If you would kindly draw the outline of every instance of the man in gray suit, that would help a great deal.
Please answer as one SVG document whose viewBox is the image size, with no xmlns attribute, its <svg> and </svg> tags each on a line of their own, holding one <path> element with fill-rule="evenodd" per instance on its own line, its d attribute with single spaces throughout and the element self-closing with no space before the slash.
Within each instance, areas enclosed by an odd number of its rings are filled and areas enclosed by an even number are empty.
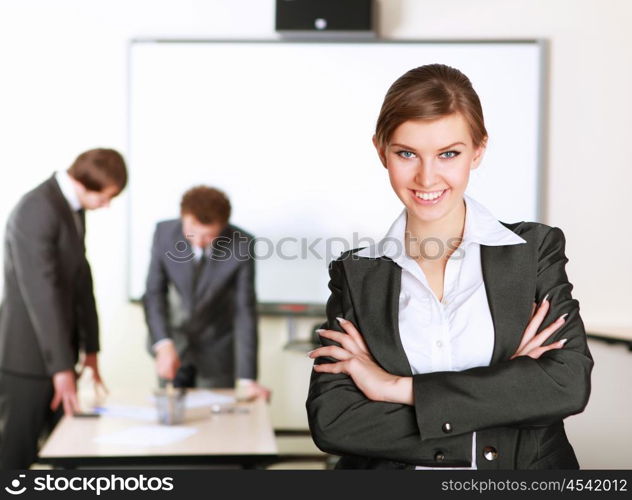
<svg viewBox="0 0 632 500">
<path fill-rule="evenodd" d="M 4 295 L 0 309 L 0 469 L 27 469 L 36 458 L 38 439 L 46 428 L 54 426 L 63 412 L 69 416 L 79 409 L 76 393 L 76 367 L 80 350 L 84 352 L 83 367 L 91 367 L 95 382 L 100 382 L 97 359 L 99 344 L 98 322 L 90 267 L 85 255 L 85 224 L 84 211 L 108 206 L 111 199 L 118 195 L 126 185 L 127 175 L 124 160 L 118 152 L 108 149 L 94 149 L 80 154 L 68 171 L 60 171 L 22 197 L 10 215 L 6 227 L 4 257 Z"/>
<path fill-rule="evenodd" d="M 241 229 L 228 223 L 231 210 L 230 202 L 223 192 L 206 186 L 197 186 L 186 192 L 181 199 L 181 218 L 160 222 L 155 230 L 145 294 L 143 299 L 146 319 L 150 335 L 151 350 L 155 353 L 158 376 L 164 381 L 171 381 L 177 386 L 218 387 L 232 387 L 237 385 L 238 394 L 244 398 L 269 397 L 269 390 L 257 383 L 257 322 L 254 278 L 255 266 L 252 250 L 253 237 Z"/>
</svg>

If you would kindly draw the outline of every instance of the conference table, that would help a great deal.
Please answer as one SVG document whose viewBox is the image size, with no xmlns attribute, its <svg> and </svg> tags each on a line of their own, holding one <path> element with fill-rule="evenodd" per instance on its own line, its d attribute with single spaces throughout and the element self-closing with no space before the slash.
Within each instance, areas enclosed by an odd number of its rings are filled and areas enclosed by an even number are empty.
<svg viewBox="0 0 632 500">
<path fill-rule="evenodd" d="M 245 402 L 236 402 L 233 389 L 209 390 L 194 389 L 187 392 L 187 406 L 183 423 L 176 425 L 162 425 L 158 423 L 155 401 L 151 400 L 151 392 L 117 392 L 108 396 L 105 404 L 93 411 L 99 416 L 63 417 L 40 451 L 38 462 L 60 468 L 178 466 L 182 467 L 225 466 L 248 468 L 257 468 L 276 462 L 278 453 L 267 403 L 261 399 Z M 212 403 L 218 398 L 224 398 L 221 403 Z"/>
<path fill-rule="evenodd" d="M 632 326 L 618 326 L 593 324 L 591 323 L 586 325 L 586 331 L 589 338 L 604 341 L 613 344 L 625 344 L 632 352 Z"/>
</svg>

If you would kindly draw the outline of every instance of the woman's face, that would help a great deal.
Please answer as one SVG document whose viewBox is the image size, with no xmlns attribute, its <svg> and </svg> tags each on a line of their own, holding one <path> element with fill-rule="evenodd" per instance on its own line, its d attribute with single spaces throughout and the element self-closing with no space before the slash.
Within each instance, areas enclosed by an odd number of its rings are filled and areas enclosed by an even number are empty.
<svg viewBox="0 0 632 500">
<path fill-rule="evenodd" d="M 434 222 L 446 217 L 462 203 L 463 195 L 468 183 L 470 171 L 479 165 L 486 146 L 475 147 L 472 141 L 469 126 L 461 114 L 455 113 L 431 121 L 423 120 L 409 120 L 397 127 L 392 136 L 388 145 L 380 149 L 374 141 L 382 162 L 388 171 L 392 187 L 397 195 L 407 208 L 408 214 L 423 222 Z"/>
</svg>

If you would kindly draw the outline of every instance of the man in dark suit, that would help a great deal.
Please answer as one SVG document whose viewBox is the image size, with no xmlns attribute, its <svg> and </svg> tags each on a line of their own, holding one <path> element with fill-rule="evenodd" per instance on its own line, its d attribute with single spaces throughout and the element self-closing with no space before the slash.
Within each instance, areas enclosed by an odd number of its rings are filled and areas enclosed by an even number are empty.
<svg viewBox="0 0 632 500">
<path fill-rule="evenodd" d="M 269 391 L 256 382 L 257 372 L 257 322 L 254 278 L 255 268 L 252 252 L 253 237 L 241 229 L 228 223 L 231 209 L 230 203 L 225 194 L 214 188 L 199 185 L 186 192 L 181 201 L 181 218 L 161 222 L 156 226 L 144 300 L 145 315 L 150 335 L 151 349 L 156 355 L 157 374 L 164 381 L 173 381 L 175 386 L 220 387 L 237 387 L 239 395 L 245 398 L 269 397 Z"/>
<path fill-rule="evenodd" d="M 75 367 L 81 350 L 85 354 L 82 366 L 91 368 L 96 382 L 100 382 L 97 359 L 99 344 L 98 321 L 90 267 L 85 255 L 85 224 L 84 211 L 109 206 L 110 200 L 121 192 L 127 181 L 126 166 L 121 155 L 112 149 L 94 149 L 80 154 L 68 171 L 60 171 L 21 198 L 8 219 L 5 237 L 4 270 L 4 296 L 0 310 L 0 469 L 27 468 L 36 459 L 38 438 L 47 427 L 52 427 L 61 416 L 61 408 L 67 416 L 78 410 Z"/>
</svg>

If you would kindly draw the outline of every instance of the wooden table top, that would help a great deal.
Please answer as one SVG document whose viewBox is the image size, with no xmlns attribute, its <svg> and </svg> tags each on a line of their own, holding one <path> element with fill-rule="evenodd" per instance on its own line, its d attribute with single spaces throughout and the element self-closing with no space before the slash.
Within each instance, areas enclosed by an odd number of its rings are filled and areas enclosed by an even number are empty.
<svg viewBox="0 0 632 500">
<path fill-rule="evenodd" d="M 632 326 L 619 326 L 591 324 L 587 324 L 585 328 L 588 335 L 624 340 L 632 342 Z"/>
<path fill-rule="evenodd" d="M 195 408 L 187 408 L 183 424 L 174 427 L 185 428 L 184 432 L 195 432 L 181 440 L 167 444 L 140 445 L 136 443 L 104 442 L 102 437 L 119 433 L 130 433 L 146 431 L 160 432 L 163 427 L 168 434 L 171 426 L 160 426 L 156 420 L 150 421 L 123 416 L 103 415 L 96 418 L 63 417 L 39 453 L 40 461 L 46 463 L 54 463 L 56 459 L 73 458 L 89 459 L 107 457 L 111 459 L 130 457 L 142 458 L 161 457 L 207 457 L 270 456 L 278 453 L 266 401 L 256 400 L 251 402 L 238 402 L 220 406 L 221 413 L 213 413 L 210 406 Z M 153 411 L 155 407 L 150 398 L 151 390 L 143 393 L 114 393 L 107 397 L 106 405 L 131 405 Z M 234 390 L 222 389 L 211 392 L 233 396 Z"/>
</svg>

